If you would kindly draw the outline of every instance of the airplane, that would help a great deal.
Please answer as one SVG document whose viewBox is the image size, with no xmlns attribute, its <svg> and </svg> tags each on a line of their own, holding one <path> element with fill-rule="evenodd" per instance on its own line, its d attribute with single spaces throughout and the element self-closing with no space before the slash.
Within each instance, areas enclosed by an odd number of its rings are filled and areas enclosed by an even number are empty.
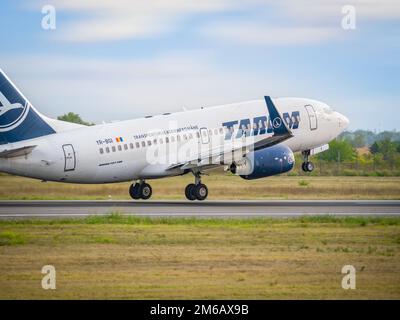
<svg viewBox="0 0 400 320">
<path fill-rule="evenodd" d="M 303 159 L 302 169 L 306 172 L 314 171 L 314 165 L 309 158 L 328 149 L 328 144 L 347 128 L 349 121 L 345 116 L 335 111 L 325 103 L 313 99 L 297 98 L 273 98 L 266 96 L 262 99 L 150 116 L 136 119 L 90 126 L 81 125 L 48 118 L 35 109 L 0 68 L 0 172 L 48 181 L 88 184 L 131 182 L 129 193 L 133 199 L 150 199 L 153 190 L 147 180 L 190 174 L 194 175 L 194 182 L 186 186 L 184 194 L 188 200 L 206 200 L 209 188 L 202 182 L 202 176 L 211 169 L 222 166 L 226 171 L 248 180 L 263 178 L 288 172 L 294 167 L 294 152 L 301 152 Z"/>
</svg>

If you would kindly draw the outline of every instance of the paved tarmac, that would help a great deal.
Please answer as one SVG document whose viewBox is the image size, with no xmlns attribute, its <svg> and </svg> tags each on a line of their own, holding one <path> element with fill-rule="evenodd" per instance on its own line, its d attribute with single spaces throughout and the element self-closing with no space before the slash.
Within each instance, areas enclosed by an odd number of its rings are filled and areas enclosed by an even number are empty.
<svg viewBox="0 0 400 320">
<path fill-rule="evenodd" d="M 400 201 L 391 201 L 327 200 L 289 200 L 285 201 L 277 200 L 257 201 L 215 201 L 209 200 L 201 202 L 177 201 L 96 201 L 56 200 L 52 201 L 0 201 L 0 218 L 50 218 L 83 217 L 91 215 L 102 215 L 114 212 L 131 215 L 155 217 L 171 217 L 175 216 L 194 217 L 285 217 L 309 215 L 400 215 Z"/>
</svg>

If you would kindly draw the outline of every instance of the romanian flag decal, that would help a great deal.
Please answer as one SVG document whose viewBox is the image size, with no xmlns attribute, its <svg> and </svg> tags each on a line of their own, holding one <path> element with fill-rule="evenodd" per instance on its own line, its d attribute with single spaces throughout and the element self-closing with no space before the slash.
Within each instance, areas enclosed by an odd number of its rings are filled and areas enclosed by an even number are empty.
<svg viewBox="0 0 400 320">
<path fill-rule="evenodd" d="M 121 137 L 116 137 L 116 142 L 123 142 L 123 138 Z"/>
</svg>

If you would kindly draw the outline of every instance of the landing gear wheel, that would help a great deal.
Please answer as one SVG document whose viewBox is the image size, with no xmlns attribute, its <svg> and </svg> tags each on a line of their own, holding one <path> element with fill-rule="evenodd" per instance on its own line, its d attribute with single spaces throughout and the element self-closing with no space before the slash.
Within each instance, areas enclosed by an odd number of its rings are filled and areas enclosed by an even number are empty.
<svg viewBox="0 0 400 320">
<path fill-rule="evenodd" d="M 207 186 L 201 183 L 201 174 L 203 174 L 199 171 L 192 171 L 193 174 L 195 178 L 195 183 L 190 184 L 186 186 L 185 191 L 185 195 L 188 200 L 192 201 L 198 199 L 196 200 L 202 201 L 206 199 L 208 195 L 208 190 Z"/>
<path fill-rule="evenodd" d="M 136 183 L 130 186 L 129 191 L 130 196 L 134 199 L 137 200 L 141 198 L 140 191 L 140 184 Z"/>
<path fill-rule="evenodd" d="M 188 200 L 192 201 L 196 200 L 196 197 L 194 193 L 194 188 L 195 190 L 196 185 L 192 183 L 192 184 L 187 185 L 185 189 L 185 195 Z"/>
<path fill-rule="evenodd" d="M 315 168 L 314 164 L 308 160 L 311 154 L 310 150 L 304 150 L 303 152 L 302 150 L 303 161 L 304 161 L 302 165 L 302 170 L 305 172 L 312 172 Z"/>
<path fill-rule="evenodd" d="M 305 166 L 308 172 L 312 172 L 314 169 L 314 164 L 311 162 L 307 162 Z"/>
<path fill-rule="evenodd" d="M 152 189 L 150 185 L 146 183 L 142 183 L 141 185 L 140 183 L 140 195 L 142 199 L 146 200 L 150 198 L 152 194 Z"/>
<path fill-rule="evenodd" d="M 196 197 L 196 199 L 202 201 L 206 199 L 208 195 L 208 189 L 206 185 L 199 183 L 201 184 L 196 185 L 194 189 L 194 193 Z"/>
<path fill-rule="evenodd" d="M 150 185 L 146 183 L 142 182 L 144 183 L 136 183 L 131 185 L 129 189 L 129 193 L 132 198 L 136 200 L 140 199 L 144 199 L 145 200 L 150 198 L 152 194 L 152 189 Z"/>
<path fill-rule="evenodd" d="M 311 172 L 313 171 L 315 167 L 313 163 L 311 162 L 304 162 L 302 165 L 302 170 L 305 172 Z"/>
</svg>

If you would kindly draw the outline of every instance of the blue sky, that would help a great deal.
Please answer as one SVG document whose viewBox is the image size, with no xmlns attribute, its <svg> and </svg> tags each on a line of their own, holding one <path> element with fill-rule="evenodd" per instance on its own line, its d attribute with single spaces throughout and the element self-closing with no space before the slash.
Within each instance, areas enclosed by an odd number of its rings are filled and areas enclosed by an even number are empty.
<svg viewBox="0 0 400 320">
<path fill-rule="evenodd" d="M 169 111 L 257 99 L 264 95 L 306 97 L 321 100 L 348 116 L 351 122 L 350 129 L 399 130 L 400 83 L 400 5 L 392 0 L 373 1 L 369 0 L 350 1 L 336 0 L 315 1 L 311 0 L 283 0 L 278 2 L 266 0 L 192 0 L 146 1 L 130 0 L 111 1 L 101 0 L 93 1 L 63 0 L 35 1 L 3 1 L 0 16 L 0 38 L 3 44 L 0 55 L 1 67 L 41 112 L 52 117 L 71 111 L 78 113 L 85 119 L 96 122 L 120 120 Z M 44 30 L 41 25 L 43 15 L 41 11 L 44 4 L 53 5 L 56 10 L 56 30 Z M 356 29 L 347 30 L 342 29 L 343 5 L 354 5 L 356 16 Z"/>
</svg>

